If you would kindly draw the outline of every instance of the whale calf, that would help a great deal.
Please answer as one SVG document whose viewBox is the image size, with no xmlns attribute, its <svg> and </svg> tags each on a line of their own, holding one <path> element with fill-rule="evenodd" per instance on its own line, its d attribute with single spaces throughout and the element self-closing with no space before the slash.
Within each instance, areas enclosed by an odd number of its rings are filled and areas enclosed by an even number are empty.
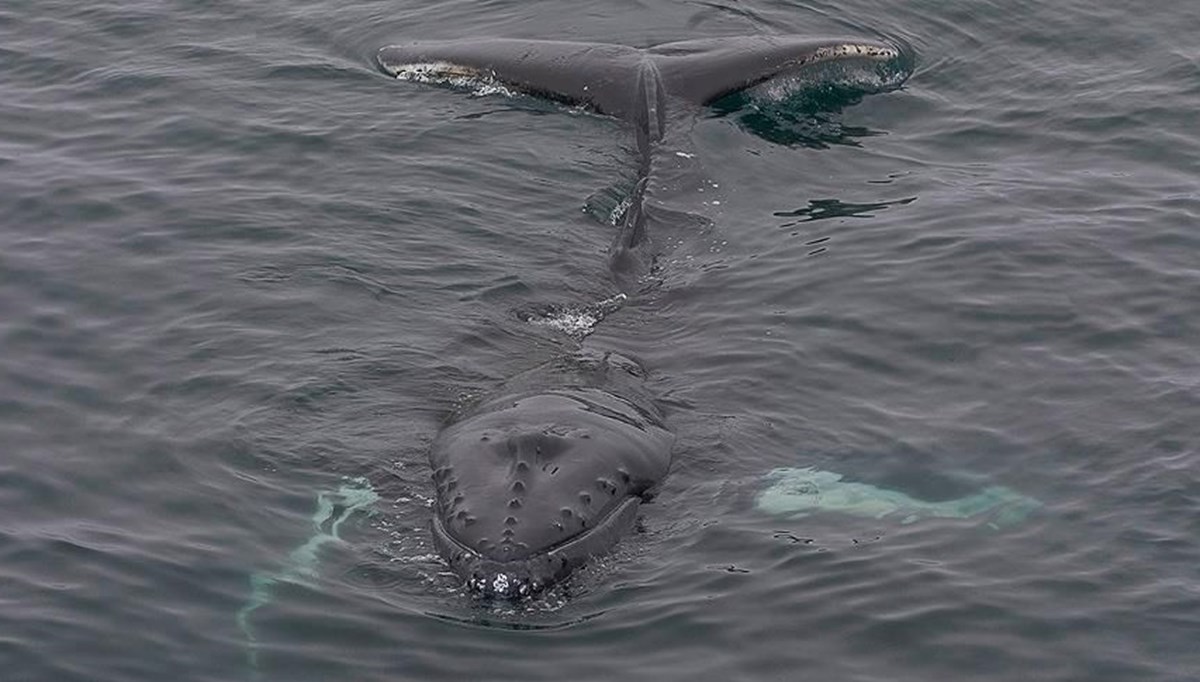
<svg viewBox="0 0 1200 682">
<path fill-rule="evenodd" d="M 615 354 L 581 351 L 512 380 L 490 398 L 455 418 L 435 439 L 430 456 L 436 490 L 433 536 L 440 553 L 472 590 L 489 596 L 516 597 L 531 594 L 562 578 L 589 557 L 606 552 L 632 526 L 640 504 L 668 475 L 674 438 L 644 386 L 644 372 L 635 360 Z M 607 44 L 505 39 L 418 42 L 384 47 L 377 52 L 377 64 L 386 73 L 403 79 L 532 94 L 622 119 L 634 128 L 638 177 L 609 254 L 615 285 L 634 293 L 654 264 L 656 224 L 696 218 L 671 209 L 670 192 L 686 191 L 680 159 L 686 159 L 688 123 L 703 107 L 729 94 L 791 75 L 819 63 L 858 61 L 873 64 L 895 63 L 902 55 L 895 46 L 872 40 L 813 39 L 794 36 L 758 36 L 684 41 L 643 48 Z"/>
</svg>

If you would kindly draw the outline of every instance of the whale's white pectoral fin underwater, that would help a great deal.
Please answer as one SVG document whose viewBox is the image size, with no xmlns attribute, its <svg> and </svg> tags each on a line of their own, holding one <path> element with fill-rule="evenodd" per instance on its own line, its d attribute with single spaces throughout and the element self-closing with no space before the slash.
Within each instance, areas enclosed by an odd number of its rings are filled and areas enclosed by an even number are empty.
<svg viewBox="0 0 1200 682">
<path fill-rule="evenodd" d="M 336 491 L 323 492 L 318 495 L 316 509 L 312 517 L 312 534 L 290 553 L 284 565 L 278 571 L 256 572 L 250 577 L 250 595 L 236 615 L 236 621 L 245 638 L 247 659 L 257 678 L 259 643 L 250 619 L 255 611 L 271 603 L 277 587 L 286 583 L 309 584 L 317 577 L 320 552 L 324 546 L 342 541 L 339 531 L 343 523 L 358 513 L 368 513 L 380 497 L 364 477 L 344 481 Z"/>
<path fill-rule="evenodd" d="M 799 516 L 821 512 L 831 512 L 869 518 L 896 518 L 905 524 L 926 518 L 963 519 L 990 517 L 988 525 L 997 529 L 1008 528 L 1022 521 L 1042 505 L 1036 500 L 1004 486 L 991 486 L 967 496 L 937 501 L 922 500 L 901 491 L 874 486 L 866 483 L 844 480 L 842 474 L 809 468 L 776 468 L 765 477 L 769 484 L 756 496 L 756 507 L 763 512 L 780 516 Z"/>
<path fill-rule="evenodd" d="M 476 592 L 507 597 L 527 595 L 562 577 L 589 557 L 605 552 L 632 527 L 640 502 L 668 475 L 674 438 L 643 386 L 644 371 L 634 360 L 617 355 L 581 353 L 530 373 L 531 380 L 514 381 L 449 424 L 434 442 L 430 457 L 437 489 L 432 535 L 445 560 Z M 827 62 L 895 62 L 902 54 L 895 46 L 868 40 L 814 40 L 789 35 L 681 41 L 643 49 L 617 45 L 532 40 L 478 39 L 393 45 L 380 49 L 376 58 L 383 72 L 412 81 L 463 85 L 541 96 L 626 120 L 635 130 L 638 179 L 610 253 L 614 278 L 621 289 L 635 289 L 654 261 L 653 236 L 665 224 L 686 225 L 695 217 L 675 209 L 664 200 L 679 172 L 680 145 L 686 145 L 686 119 L 723 96 Z"/>
</svg>

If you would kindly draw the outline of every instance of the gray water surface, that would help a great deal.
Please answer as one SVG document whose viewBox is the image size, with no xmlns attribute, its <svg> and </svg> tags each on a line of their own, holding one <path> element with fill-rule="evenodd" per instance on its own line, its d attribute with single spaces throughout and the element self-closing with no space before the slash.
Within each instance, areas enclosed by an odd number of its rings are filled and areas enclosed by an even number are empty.
<svg viewBox="0 0 1200 682">
<path fill-rule="evenodd" d="M 238 2 L 6 0 L 0 10 L 0 678 L 24 681 L 277 680 L 1191 680 L 1200 668 L 1200 360 L 1200 47 L 1200 6 L 1085 2 L 595 2 Z M 619 122 L 527 98 L 487 97 L 387 79 L 370 59 L 387 42 L 477 36 L 581 39 L 645 46 L 679 39 L 765 33 L 880 36 L 910 47 L 917 67 L 904 88 L 830 110 L 707 110 L 691 131 L 712 224 L 670 236 L 658 284 L 601 320 L 586 343 L 640 357 L 679 437 L 671 475 L 635 534 L 551 595 L 524 606 L 482 604 L 464 593 L 430 546 L 428 445 L 448 413 L 511 376 L 575 348 L 570 335 L 528 322 L 530 310 L 587 306 L 616 294 L 605 256 L 615 229 L 588 210 L 632 181 L 632 133 Z M 874 519 L 832 514 L 779 519 L 753 508 L 764 473 L 778 467 L 814 467 L 935 501 L 1000 484 L 1042 502 L 1024 523 L 997 531 L 981 519 Z M 364 476 L 384 499 L 345 523 L 310 580 L 282 584 L 252 616 L 259 647 L 255 669 L 235 617 L 251 597 L 251 576 L 272 573 L 310 536 L 319 493 Z"/>
</svg>

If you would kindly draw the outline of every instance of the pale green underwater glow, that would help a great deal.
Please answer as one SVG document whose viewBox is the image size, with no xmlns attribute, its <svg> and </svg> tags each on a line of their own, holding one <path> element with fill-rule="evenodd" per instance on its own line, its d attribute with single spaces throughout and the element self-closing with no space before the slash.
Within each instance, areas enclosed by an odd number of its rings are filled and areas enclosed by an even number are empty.
<svg viewBox="0 0 1200 682">
<path fill-rule="evenodd" d="M 757 495 L 757 509 L 773 515 L 798 516 L 821 512 L 834 512 L 869 518 L 896 517 L 905 524 L 928 518 L 970 519 L 987 515 L 992 528 L 1007 528 L 1020 522 L 1041 505 L 1038 501 L 1003 486 L 991 486 L 966 497 L 934 502 L 918 499 L 900 491 L 844 480 L 842 474 L 811 468 L 777 468 L 765 475 L 769 485 Z M 236 615 L 238 626 L 245 636 L 248 662 L 257 676 L 258 642 L 250 622 L 250 615 L 256 610 L 271 603 L 276 585 L 290 583 L 313 587 L 317 577 L 320 550 L 324 545 L 343 541 L 339 534 L 340 526 L 357 512 L 366 511 L 380 498 L 364 477 L 344 482 L 336 491 L 318 493 L 316 508 L 311 518 L 312 534 L 290 554 L 277 571 L 254 573 L 250 579 L 250 595 Z"/>
<path fill-rule="evenodd" d="M 775 515 L 803 515 L 820 512 L 833 512 L 869 518 L 899 517 L 902 523 L 908 524 L 926 518 L 968 519 L 990 514 L 988 526 L 999 529 L 1010 527 L 1021 522 L 1041 504 L 1034 499 L 1002 486 L 989 486 L 978 492 L 964 497 L 936 502 L 918 499 L 900 491 L 876 487 L 869 484 L 843 480 L 842 474 L 811 468 L 778 468 L 766 475 L 771 484 L 759 494 L 756 501 L 758 510 Z"/>
<path fill-rule="evenodd" d="M 271 603 L 275 586 L 282 582 L 313 586 L 311 581 L 317 577 L 317 569 L 320 548 L 328 543 L 340 542 L 339 527 L 356 512 L 366 510 L 380 499 L 367 480 L 361 477 L 349 480 L 333 492 L 323 492 L 318 494 L 316 510 L 311 518 L 313 533 L 307 540 L 291 552 L 281 568 L 274 572 L 253 574 L 250 579 L 251 590 L 247 603 L 237 612 L 236 620 L 246 639 L 248 662 L 257 671 L 258 643 L 248 618 L 254 610 Z"/>
</svg>

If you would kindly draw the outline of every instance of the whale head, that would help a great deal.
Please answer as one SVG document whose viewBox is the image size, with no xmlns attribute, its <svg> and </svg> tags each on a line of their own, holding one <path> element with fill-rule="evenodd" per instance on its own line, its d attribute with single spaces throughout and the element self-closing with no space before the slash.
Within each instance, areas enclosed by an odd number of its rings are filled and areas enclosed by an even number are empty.
<svg viewBox="0 0 1200 682">
<path fill-rule="evenodd" d="M 641 502 L 667 474 L 673 437 L 654 416 L 631 402 L 599 389 L 574 389 L 503 397 L 481 405 L 472 415 L 451 425 L 438 436 L 431 453 L 437 497 L 432 536 L 442 556 L 473 592 L 490 597 L 517 598 L 531 595 L 560 580 L 592 556 L 605 553 L 633 526 Z"/>
</svg>

